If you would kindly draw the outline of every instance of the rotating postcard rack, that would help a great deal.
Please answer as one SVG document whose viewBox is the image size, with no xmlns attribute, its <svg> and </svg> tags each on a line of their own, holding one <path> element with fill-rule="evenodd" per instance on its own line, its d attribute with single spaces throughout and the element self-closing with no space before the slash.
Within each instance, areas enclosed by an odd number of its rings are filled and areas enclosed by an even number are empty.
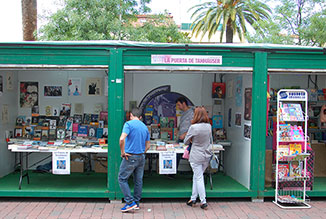
<svg viewBox="0 0 326 219">
<path fill-rule="evenodd" d="M 275 199 L 273 202 L 281 208 L 311 208 L 306 199 L 306 181 L 310 178 L 307 174 L 307 159 L 310 155 L 307 151 L 307 122 L 308 118 L 307 114 L 308 106 L 308 98 L 306 90 L 296 89 L 283 89 L 278 92 L 277 99 L 277 141 L 275 187 Z M 294 181 L 300 181 L 300 183 L 290 183 Z"/>
</svg>

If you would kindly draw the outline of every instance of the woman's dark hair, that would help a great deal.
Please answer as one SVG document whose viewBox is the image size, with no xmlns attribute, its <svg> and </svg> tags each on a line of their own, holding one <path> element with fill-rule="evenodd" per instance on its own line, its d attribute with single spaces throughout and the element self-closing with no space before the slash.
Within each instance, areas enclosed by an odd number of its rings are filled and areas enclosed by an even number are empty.
<svg viewBox="0 0 326 219">
<path fill-rule="evenodd" d="M 210 123 L 210 122 L 206 109 L 203 107 L 196 107 L 194 114 L 194 116 L 191 122 L 192 124 L 201 123 Z"/>
</svg>

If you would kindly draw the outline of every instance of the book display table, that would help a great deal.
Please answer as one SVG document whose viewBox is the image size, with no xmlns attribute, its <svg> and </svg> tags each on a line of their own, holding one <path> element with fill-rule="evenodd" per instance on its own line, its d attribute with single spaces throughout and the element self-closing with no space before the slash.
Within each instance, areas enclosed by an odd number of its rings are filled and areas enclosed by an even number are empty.
<svg viewBox="0 0 326 219">
<path fill-rule="evenodd" d="M 75 148 L 70 144 L 69 146 L 65 147 L 64 145 L 58 146 L 51 146 L 47 147 L 43 146 L 24 145 L 23 143 L 13 140 L 15 141 L 8 143 L 8 148 L 11 152 L 18 153 L 19 159 L 18 163 L 20 167 L 19 188 L 20 189 L 21 189 L 22 181 L 25 176 L 27 179 L 28 185 L 29 183 L 29 176 L 28 171 L 29 167 L 28 162 L 29 164 L 29 155 L 33 153 L 44 153 L 61 152 L 80 153 L 84 153 L 88 154 L 91 153 L 96 154 L 103 153 L 107 153 L 107 149 L 104 149 L 104 147 L 97 146 L 87 147 L 83 147 Z M 38 162 L 38 163 L 48 158 L 47 156 L 46 158 L 39 161 Z M 25 159 L 25 166 L 24 163 L 24 157 Z"/>
<path fill-rule="evenodd" d="M 160 152 L 169 151 L 175 152 L 177 154 L 183 154 L 186 147 L 182 144 L 175 144 L 177 143 L 171 144 L 167 144 L 164 146 L 161 145 L 160 142 L 151 142 L 151 147 L 147 152 L 146 154 L 148 159 L 149 172 L 150 176 L 152 172 L 153 160 L 153 159 L 157 159 Z M 218 155 L 219 161 L 218 171 L 220 171 L 220 167 L 222 166 L 224 172 L 224 162 L 223 164 L 224 158 L 224 152 L 225 150 L 222 144 L 213 144 L 212 147 L 212 153 Z M 214 171 L 213 173 L 209 167 L 208 171 L 208 175 L 211 189 L 213 189 L 212 175 L 214 174 Z M 223 142 L 228 146 L 231 146 L 231 143 L 227 142 Z"/>
</svg>

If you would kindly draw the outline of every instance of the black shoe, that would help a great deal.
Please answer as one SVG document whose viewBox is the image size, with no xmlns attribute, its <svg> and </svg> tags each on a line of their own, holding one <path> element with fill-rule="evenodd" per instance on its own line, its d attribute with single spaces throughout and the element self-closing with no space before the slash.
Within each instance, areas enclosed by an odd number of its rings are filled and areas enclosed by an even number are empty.
<svg viewBox="0 0 326 219">
<path fill-rule="evenodd" d="M 204 209 L 205 211 L 208 207 L 207 203 L 204 203 L 200 205 L 200 208 Z"/>
<path fill-rule="evenodd" d="M 186 204 L 191 207 L 193 207 L 196 203 L 196 201 L 190 200 L 186 203 Z"/>
</svg>

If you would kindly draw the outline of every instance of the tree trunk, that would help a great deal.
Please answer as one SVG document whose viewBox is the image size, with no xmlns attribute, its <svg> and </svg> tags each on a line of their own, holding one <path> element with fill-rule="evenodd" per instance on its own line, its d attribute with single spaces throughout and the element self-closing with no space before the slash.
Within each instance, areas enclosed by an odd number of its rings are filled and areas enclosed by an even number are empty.
<svg viewBox="0 0 326 219">
<path fill-rule="evenodd" d="M 226 31 L 226 43 L 233 43 L 233 31 L 232 27 L 231 22 L 229 19 L 227 24 Z"/>
<path fill-rule="evenodd" d="M 22 16 L 23 36 L 23 40 L 26 41 L 35 41 L 34 33 L 37 29 L 37 0 L 21 0 L 22 6 Z"/>
</svg>

